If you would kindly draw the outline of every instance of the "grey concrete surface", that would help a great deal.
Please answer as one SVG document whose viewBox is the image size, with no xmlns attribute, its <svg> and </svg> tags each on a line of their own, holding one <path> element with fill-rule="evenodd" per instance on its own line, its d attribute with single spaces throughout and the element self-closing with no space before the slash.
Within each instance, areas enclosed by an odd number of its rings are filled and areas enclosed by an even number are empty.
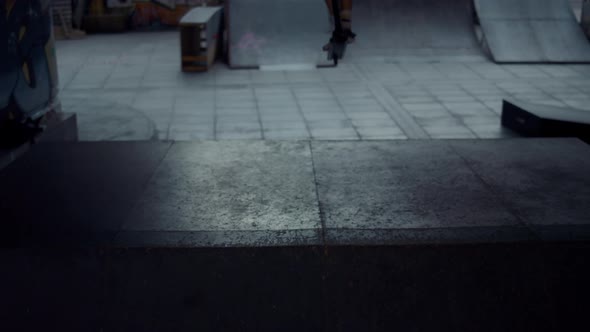
<svg viewBox="0 0 590 332">
<path fill-rule="evenodd" d="M 98 142 L 55 144 L 43 143 L 0 173 L 0 211 L 3 216 L 1 246 L 13 248 L 33 246 L 82 247 L 247 247 L 427 244 L 589 240 L 590 236 L 590 188 L 589 184 L 590 148 L 576 139 L 434 140 L 360 142 L 356 141 L 320 142 L 234 141 L 178 143 Z"/>
<path fill-rule="evenodd" d="M 538 139 L 525 141 L 509 140 L 502 140 L 493 145 L 483 145 L 476 142 L 466 142 L 455 141 L 450 143 L 454 151 L 460 155 L 497 196 L 520 220 L 528 225 L 539 236 L 544 239 L 568 239 L 587 238 L 590 234 L 590 213 L 584 210 L 590 206 L 590 184 L 587 170 L 590 170 L 589 146 L 580 141 L 569 139 Z M 573 227 L 559 229 L 556 225 Z"/>
<path fill-rule="evenodd" d="M 502 138 L 514 135 L 500 127 L 501 100 L 506 97 L 532 102 L 574 107 L 590 111 L 590 65 L 495 65 L 481 55 L 473 56 L 446 55 L 392 56 L 371 59 L 362 62 L 344 61 L 338 68 L 266 71 L 250 70 L 231 71 L 222 63 L 217 63 L 208 73 L 186 74 L 180 72 L 178 31 L 104 35 L 91 35 L 82 40 L 60 41 L 56 44 L 63 110 L 78 113 L 81 141 L 151 139 L 184 141 L 244 139 L 289 140 L 297 139 L 328 140 L 332 139 L 363 140 L 422 138 L 440 139 L 455 138 Z"/>
<path fill-rule="evenodd" d="M 334 243 L 351 240 L 353 244 L 364 243 L 380 243 L 386 235 L 393 236 L 388 240 L 396 242 L 431 241 L 438 237 L 440 241 L 482 240 L 497 241 L 502 229 L 509 229 L 513 231 L 509 239 L 527 239 L 532 237 L 524 225 L 501 202 L 457 154 L 453 152 L 447 143 L 422 141 L 400 142 L 383 141 L 346 143 L 334 142 L 314 142 L 313 148 L 320 202 L 328 231 L 328 241 Z M 493 149 L 494 143 L 487 146 Z"/>
<path fill-rule="evenodd" d="M 121 229 L 128 232 L 204 232 L 215 236 L 215 232 L 239 233 L 258 232 L 278 232 L 275 242 L 281 239 L 281 235 L 294 231 L 290 241 L 315 235 L 318 241 L 320 223 L 310 151 L 308 142 L 255 142 L 225 142 L 179 143 L 175 144 L 157 170 L 137 204 Z M 216 236 L 224 241 L 233 238 L 239 242 L 240 236 Z M 246 236 L 248 244 L 256 238 Z M 262 238 L 270 236 L 262 234 Z"/>
</svg>

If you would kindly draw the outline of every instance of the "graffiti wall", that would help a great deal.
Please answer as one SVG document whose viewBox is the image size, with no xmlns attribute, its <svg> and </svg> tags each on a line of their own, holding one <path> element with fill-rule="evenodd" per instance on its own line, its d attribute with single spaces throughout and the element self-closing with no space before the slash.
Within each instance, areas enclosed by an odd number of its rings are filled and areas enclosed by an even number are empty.
<svg viewBox="0 0 590 332">
<path fill-rule="evenodd" d="M 57 90 L 57 67 L 52 32 L 50 0 L 0 0 L 0 55 L 0 131 L 7 122 L 18 122 L 30 118 L 35 119 L 52 110 L 56 104 Z"/>
<path fill-rule="evenodd" d="M 128 9 L 130 16 L 130 20 L 132 27 L 137 28 L 155 26 L 177 26 L 181 18 L 193 7 L 203 5 L 218 5 L 223 2 L 220 0 L 105 0 L 91 0 L 90 15 L 99 15 L 106 12 L 115 12 L 119 13 L 123 10 Z"/>
</svg>

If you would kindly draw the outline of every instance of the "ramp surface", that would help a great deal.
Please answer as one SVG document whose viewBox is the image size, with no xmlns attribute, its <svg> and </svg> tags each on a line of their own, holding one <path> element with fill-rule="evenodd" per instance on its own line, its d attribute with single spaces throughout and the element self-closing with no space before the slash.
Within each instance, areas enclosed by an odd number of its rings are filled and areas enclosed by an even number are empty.
<svg viewBox="0 0 590 332">
<path fill-rule="evenodd" d="M 481 54 L 473 26 L 473 6 L 471 0 L 356 0 L 353 5 L 352 18 L 353 31 L 358 34 L 357 41 L 348 48 L 345 61 L 381 60 L 385 57 L 423 55 L 468 55 Z M 232 0 L 229 7 L 230 43 L 230 63 L 233 67 L 300 64 L 316 65 L 327 64 L 326 55 L 320 48 L 329 40 L 330 34 L 329 14 L 323 0 L 280 1 L 270 0 Z"/>
<path fill-rule="evenodd" d="M 576 19 L 568 0 L 475 0 L 475 5 L 480 21 L 484 37 L 494 61 L 510 63 L 581 63 L 590 62 L 590 45 Z"/>
<path fill-rule="evenodd" d="M 247 67 L 289 65 L 309 65 L 314 66 L 322 63 L 329 64 L 322 50 L 322 46 L 329 40 L 330 30 L 328 11 L 323 0 L 231 0 L 229 4 L 228 12 L 229 18 L 229 61 L 231 67 Z"/>
<path fill-rule="evenodd" d="M 358 35 L 357 41 L 349 47 L 348 60 L 366 60 L 370 58 L 422 55 L 477 55 L 481 53 L 473 27 L 473 6 L 470 0 L 358 0 L 353 2 L 353 8 L 352 19 L 353 29 Z"/>
</svg>

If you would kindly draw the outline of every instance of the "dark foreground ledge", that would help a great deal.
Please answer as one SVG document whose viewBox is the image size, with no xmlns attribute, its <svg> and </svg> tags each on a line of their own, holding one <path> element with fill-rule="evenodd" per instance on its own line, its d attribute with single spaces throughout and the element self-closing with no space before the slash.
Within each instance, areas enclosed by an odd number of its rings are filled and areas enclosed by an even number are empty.
<svg viewBox="0 0 590 332">
<path fill-rule="evenodd" d="M 586 324 L 590 298 L 589 243 L 504 243 L 503 244 L 346 247 L 185 248 L 125 249 L 22 249 L 1 251 L 2 271 L 2 329 L 8 331 L 58 330 L 63 331 L 416 331 L 556 331 L 573 330 Z"/>
</svg>

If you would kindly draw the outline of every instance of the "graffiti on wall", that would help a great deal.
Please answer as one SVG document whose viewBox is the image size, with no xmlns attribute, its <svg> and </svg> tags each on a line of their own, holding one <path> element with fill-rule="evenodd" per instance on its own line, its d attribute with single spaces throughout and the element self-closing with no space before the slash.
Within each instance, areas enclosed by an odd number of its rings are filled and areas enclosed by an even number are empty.
<svg viewBox="0 0 590 332">
<path fill-rule="evenodd" d="M 175 1 L 135 1 L 133 14 L 132 17 L 132 23 L 134 27 L 169 25 L 172 26 L 177 25 L 182 17 L 189 9 L 185 6 L 176 6 Z"/>
<path fill-rule="evenodd" d="M 0 47 L 0 122 L 10 119 L 19 119 L 37 116 L 47 112 L 51 106 L 57 94 L 57 77 L 55 51 L 51 33 L 51 16 L 49 0 L 0 0 L 0 43 L 4 43 Z"/>
<path fill-rule="evenodd" d="M 211 0 L 107 0 L 106 5 L 107 9 L 114 9 L 127 8 L 131 9 L 131 22 L 134 27 L 163 26 L 177 26 L 180 20 L 192 7 L 204 4 L 219 4 L 221 1 Z"/>
</svg>

